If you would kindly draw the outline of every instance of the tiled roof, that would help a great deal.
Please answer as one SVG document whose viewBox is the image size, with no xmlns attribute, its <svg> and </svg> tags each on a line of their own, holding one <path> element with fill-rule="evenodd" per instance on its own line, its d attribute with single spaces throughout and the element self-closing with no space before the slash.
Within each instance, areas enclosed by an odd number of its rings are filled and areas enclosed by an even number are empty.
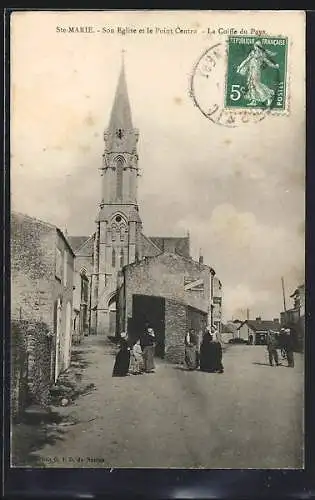
<svg viewBox="0 0 315 500">
<path fill-rule="evenodd" d="M 158 247 L 163 251 L 167 251 L 179 254 L 186 257 L 190 257 L 189 238 L 188 236 L 184 237 L 156 237 L 150 236 L 149 239 Z"/>
<path fill-rule="evenodd" d="M 239 328 L 246 323 L 247 323 L 250 328 L 255 331 L 270 331 L 268 330 L 280 331 L 281 326 L 279 322 L 277 322 L 270 320 L 246 320 L 237 328 Z"/>
</svg>

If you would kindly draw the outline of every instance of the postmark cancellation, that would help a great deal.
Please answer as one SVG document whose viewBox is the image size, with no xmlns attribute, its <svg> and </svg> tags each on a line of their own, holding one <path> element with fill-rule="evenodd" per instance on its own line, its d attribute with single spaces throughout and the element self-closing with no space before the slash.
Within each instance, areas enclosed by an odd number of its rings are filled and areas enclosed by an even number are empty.
<svg viewBox="0 0 315 500">
<path fill-rule="evenodd" d="M 195 104 L 205 117 L 218 124 L 233 127 L 243 124 L 261 121 L 267 114 L 288 114 L 289 109 L 288 68 L 288 38 L 280 36 L 274 37 L 268 36 L 229 36 L 225 42 L 220 42 L 211 46 L 198 59 L 193 69 L 190 81 L 190 94 Z"/>
</svg>

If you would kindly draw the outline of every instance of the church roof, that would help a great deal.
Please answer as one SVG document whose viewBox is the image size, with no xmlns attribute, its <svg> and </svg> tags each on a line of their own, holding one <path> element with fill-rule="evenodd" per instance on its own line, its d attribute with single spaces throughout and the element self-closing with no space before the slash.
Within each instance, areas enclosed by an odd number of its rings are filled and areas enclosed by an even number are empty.
<svg viewBox="0 0 315 500">
<path fill-rule="evenodd" d="M 126 129 L 131 129 L 133 128 L 131 115 L 131 111 L 128 94 L 125 73 L 124 64 L 124 60 L 122 62 L 121 70 L 117 87 L 114 101 L 111 113 L 109 125 L 109 130 Z"/>
<path fill-rule="evenodd" d="M 176 253 L 185 257 L 190 257 L 190 251 L 189 236 L 183 237 L 159 237 L 149 236 L 148 238 L 152 241 L 154 245 L 158 247 L 162 252 L 166 251 Z"/>
<path fill-rule="evenodd" d="M 68 240 L 73 250 L 76 251 L 91 237 L 89 236 L 68 236 Z"/>
</svg>

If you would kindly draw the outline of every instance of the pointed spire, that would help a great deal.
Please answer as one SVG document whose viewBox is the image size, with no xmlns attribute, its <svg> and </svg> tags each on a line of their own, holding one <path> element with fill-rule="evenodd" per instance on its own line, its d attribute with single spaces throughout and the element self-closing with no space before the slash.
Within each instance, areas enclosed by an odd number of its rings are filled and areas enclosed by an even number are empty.
<svg viewBox="0 0 315 500">
<path fill-rule="evenodd" d="M 109 125 L 109 129 L 113 131 L 119 129 L 131 129 L 134 127 L 132 125 L 131 112 L 128 95 L 125 73 L 124 62 L 124 51 L 122 51 L 122 59 L 121 70 L 116 91 L 114 102 L 112 109 L 111 114 Z"/>
</svg>

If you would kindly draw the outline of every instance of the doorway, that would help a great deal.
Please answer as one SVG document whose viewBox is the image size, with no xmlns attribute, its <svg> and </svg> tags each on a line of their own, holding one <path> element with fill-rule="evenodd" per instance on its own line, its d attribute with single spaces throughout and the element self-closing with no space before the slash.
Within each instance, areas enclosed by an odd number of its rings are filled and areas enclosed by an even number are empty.
<svg viewBox="0 0 315 500">
<path fill-rule="evenodd" d="M 156 343 L 155 354 L 157 357 L 164 358 L 165 352 L 165 299 L 161 297 L 142 295 L 133 295 L 132 314 L 131 334 L 135 341 L 144 330 L 147 321 L 154 330 L 156 338 Z"/>
</svg>

